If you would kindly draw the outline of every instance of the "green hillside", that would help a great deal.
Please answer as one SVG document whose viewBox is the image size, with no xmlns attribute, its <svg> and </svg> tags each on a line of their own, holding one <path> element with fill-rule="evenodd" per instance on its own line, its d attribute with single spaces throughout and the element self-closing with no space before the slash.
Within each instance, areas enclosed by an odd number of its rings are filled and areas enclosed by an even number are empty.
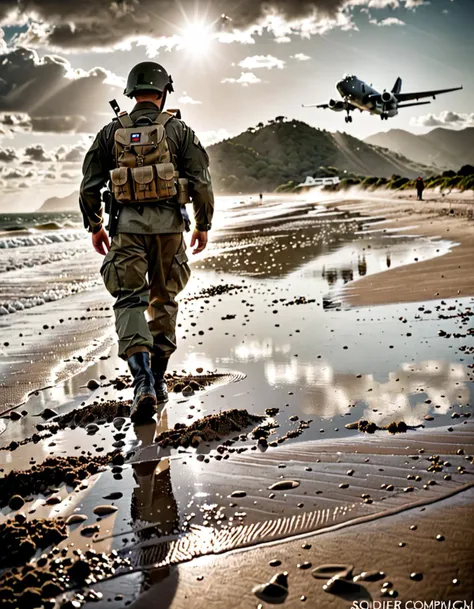
<svg viewBox="0 0 474 609">
<path fill-rule="evenodd" d="M 272 191 L 283 184 L 303 182 L 310 175 L 315 177 L 328 174 L 327 168 L 332 168 L 329 173 L 343 175 L 348 172 L 366 176 L 378 176 L 387 177 L 397 174 L 412 178 L 422 173 L 426 176 L 430 169 L 395 153 L 366 143 L 345 133 L 334 133 L 314 128 L 298 120 L 286 121 L 282 116 L 266 125 L 260 124 L 235 137 L 211 146 L 208 150 L 211 160 L 211 171 L 216 192 L 241 192 Z"/>
</svg>

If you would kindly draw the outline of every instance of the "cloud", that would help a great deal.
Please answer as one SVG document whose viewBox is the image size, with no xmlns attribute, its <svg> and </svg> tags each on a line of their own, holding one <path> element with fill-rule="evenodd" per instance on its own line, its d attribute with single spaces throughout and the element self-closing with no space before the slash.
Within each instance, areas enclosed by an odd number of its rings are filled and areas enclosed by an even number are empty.
<svg viewBox="0 0 474 609">
<path fill-rule="evenodd" d="M 18 155 L 16 150 L 12 148 L 0 148 L 0 162 L 7 163 L 9 163 L 18 160 Z"/>
<path fill-rule="evenodd" d="M 226 78 L 221 81 L 223 83 L 240 84 L 243 86 L 248 86 L 252 84 L 256 84 L 262 82 L 256 75 L 250 72 L 242 72 L 240 77 L 238 79 L 232 78 Z"/>
<path fill-rule="evenodd" d="M 84 140 L 76 145 L 69 147 L 65 146 L 61 146 L 55 151 L 54 156 L 60 161 L 64 163 L 82 163 L 84 157 L 86 152 L 90 146 L 90 142 Z"/>
<path fill-rule="evenodd" d="M 416 8 L 422 5 L 425 5 L 429 3 L 429 0 L 406 0 L 406 8 L 412 8 L 410 9 Z"/>
<path fill-rule="evenodd" d="M 89 51 L 108 51 L 127 48 L 132 44 L 145 46 L 147 55 L 152 58 L 162 49 L 182 48 L 181 42 L 186 38 L 186 23 L 192 23 L 195 18 L 197 0 L 182 0 L 178 3 L 167 0 L 84 0 L 78 2 L 66 2 L 62 0 L 30 0 L 20 2 L 16 0 L 0 0 L 0 25 L 21 26 L 26 29 L 16 36 L 16 44 L 35 48 L 52 49 L 70 52 Z M 352 21 L 348 13 L 352 7 L 368 7 L 377 9 L 405 7 L 411 9 L 427 4 L 429 0 L 241 0 L 237 3 L 232 0 L 218 0 L 201 7 L 202 18 L 210 27 L 209 35 L 223 42 L 238 41 L 244 43 L 254 43 L 253 35 L 261 33 L 263 28 L 273 33 L 277 41 L 286 43 L 292 34 L 275 31 L 275 20 L 290 25 L 291 32 L 298 35 L 307 20 L 312 22 L 311 35 L 319 34 L 334 28 L 347 28 L 347 21 Z M 0 49 L 5 43 L 0 35 Z"/>
<path fill-rule="evenodd" d="M 21 3 L 16 0 L 0 0 L 0 25 L 21 25 L 27 29 L 16 37 L 17 44 L 30 47 L 53 49 L 71 52 L 98 50 L 106 51 L 127 48 L 133 43 L 146 47 L 148 56 L 154 56 L 162 49 L 180 48 L 182 40 L 186 37 L 186 22 L 192 22 L 196 11 L 196 0 L 182 0 L 178 3 L 167 0 L 82 0 L 78 2 L 66 2 L 62 0 L 30 0 Z M 223 42 L 239 41 L 245 43 L 253 43 L 253 34 L 262 32 L 263 27 L 274 33 L 275 39 L 281 42 L 287 42 L 291 34 L 276 31 L 275 22 L 289 24 L 292 32 L 298 34 L 305 21 L 310 20 L 313 24 L 311 29 L 316 34 L 335 28 L 347 26 L 348 15 L 341 19 L 342 12 L 353 6 L 393 7 L 404 1 L 409 8 L 424 4 L 423 0 L 240 0 L 237 4 L 232 0 L 218 0 L 208 4 L 201 12 L 204 21 L 210 25 L 209 35 Z"/>
<path fill-rule="evenodd" d="M 17 179 L 21 178 L 22 179 L 33 177 L 34 175 L 32 171 L 28 171 L 27 173 L 16 168 L 15 168 L 13 169 L 12 169 L 7 172 L 3 173 L 3 179 L 10 180 Z"/>
<path fill-rule="evenodd" d="M 247 70 L 257 69 L 261 69 L 265 68 L 270 70 L 275 68 L 282 69 L 284 68 L 286 62 L 275 57 L 271 55 L 257 55 L 255 56 L 250 56 L 239 62 L 239 66 Z"/>
<path fill-rule="evenodd" d="M 40 162 L 51 162 L 52 158 L 51 155 L 46 152 L 42 144 L 36 144 L 36 145 L 25 148 L 24 155 L 29 159 L 33 161 Z"/>
<path fill-rule="evenodd" d="M 458 113 L 450 111 L 444 111 L 437 115 L 430 113 L 426 115 L 411 118 L 410 124 L 414 126 L 429 127 L 434 127 L 438 126 L 454 128 L 459 127 L 463 128 L 468 127 L 474 127 L 474 113 Z"/>
<path fill-rule="evenodd" d="M 88 71 L 74 69 L 68 60 L 56 55 L 47 55 L 41 58 L 34 50 L 18 48 L 0 56 L 0 109 L 1 123 L 11 131 L 74 132 L 94 132 L 110 120 L 111 112 L 108 107 L 108 101 L 123 90 L 110 82 L 120 82 L 114 74 L 98 66 Z"/>
<path fill-rule="evenodd" d="M 178 99 L 178 103 L 186 105 L 186 104 L 193 105 L 197 105 L 202 104 L 202 102 L 197 100 L 195 100 L 185 92 L 183 92 L 183 95 Z"/>
<path fill-rule="evenodd" d="M 401 26 L 406 25 L 406 23 L 398 18 L 393 17 L 389 17 L 379 21 L 375 19 L 371 19 L 369 23 L 379 26 L 391 26 L 396 25 Z"/>
<path fill-rule="evenodd" d="M 289 57 L 292 59 L 303 62 L 311 59 L 311 57 L 303 53 L 298 53 Z"/>
<path fill-rule="evenodd" d="M 204 132 L 199 132 L 198 134 L 199 138 L 204 146 L 210 146 L 216 143 L 230 138 L 231 134 L 225 129 L 221 128 L 221 129 Z"/>
</svg>

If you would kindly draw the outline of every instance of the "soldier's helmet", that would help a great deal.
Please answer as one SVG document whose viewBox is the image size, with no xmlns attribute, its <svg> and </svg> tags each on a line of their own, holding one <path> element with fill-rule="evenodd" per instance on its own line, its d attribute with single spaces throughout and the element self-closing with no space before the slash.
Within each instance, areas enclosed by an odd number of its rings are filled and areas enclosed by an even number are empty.
<svg viewBox="0 0 474 609">
<path fill-rule="evenodd" d="M 157 63 L 153 62 L 141 62 L 132 68 L 128 76 L 127 84 L 123 94 L 129 97 L 132 97 L 141 91 L 153 91 L 161 94 L 174 91 L 172 78 L 167 72 L 164 67 Z"/>
</svg>

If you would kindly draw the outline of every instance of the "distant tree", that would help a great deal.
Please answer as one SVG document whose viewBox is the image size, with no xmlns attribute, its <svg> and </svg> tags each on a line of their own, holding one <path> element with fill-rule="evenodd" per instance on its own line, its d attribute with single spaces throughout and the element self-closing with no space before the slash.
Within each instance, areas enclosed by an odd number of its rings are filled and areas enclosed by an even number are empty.
<svg viewBox="0 0 474 609">
<path fill-rule="evenodd" d="M 282 116 L 278 116 L 275 118 L 275 122 L 279 123 L 283 123 L 286 119 L 288 117 Z"/>
<path fill-rule="evenodd" d="M 261 122 L 257 124 L 256 128 L 258 129 L 262 129 L 264 128 L 264 124 L 265 123 Z"/>
<path fill-rule="evenodd" d="M 474 175 L 474 166 L 470 165 L 465 165 L 458 171 L 458 175 L 463 176 L 467 176 Z"/>
<path fill-rule="evenodd" d="M 452 170 L 445 170 L 447 171 L 443 171 L 442 176 L 443 177 L 453 177 L 457 174 Z"/>
</svg>

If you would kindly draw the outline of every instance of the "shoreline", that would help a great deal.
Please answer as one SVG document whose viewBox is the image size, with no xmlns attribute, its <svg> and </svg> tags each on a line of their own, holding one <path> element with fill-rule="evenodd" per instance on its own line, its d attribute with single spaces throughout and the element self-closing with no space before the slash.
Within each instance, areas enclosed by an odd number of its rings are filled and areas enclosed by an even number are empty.
<svg viewBox="0 0 474 609">
<path fill-rule="evenodd" d="M 474 258 L 474 224 L 472 220 L 474 209 L 474 200 L 463 201 L 452 200 L 447 208 L 445 199 L 431 200 L 417 202 L 404 198 L 375 199 L 366 201 L 349 199 L 342 202 L 330 202 L 327 208 L 345 211 L 358 211 L 367 215 L 382 215 L 386 219 L 376 225 L 379 230 L 395 230 L 400 234 L 453 240 L 458 244 L 447 253 L 441 256 L 379 272 L 350 283 L 342 290 L 342 301 L 354 307 L 363 307 L 445 299 L 461 298 L 474 296 L 474 280 L 472 276 L 472 262 Z"/>
</svg>

